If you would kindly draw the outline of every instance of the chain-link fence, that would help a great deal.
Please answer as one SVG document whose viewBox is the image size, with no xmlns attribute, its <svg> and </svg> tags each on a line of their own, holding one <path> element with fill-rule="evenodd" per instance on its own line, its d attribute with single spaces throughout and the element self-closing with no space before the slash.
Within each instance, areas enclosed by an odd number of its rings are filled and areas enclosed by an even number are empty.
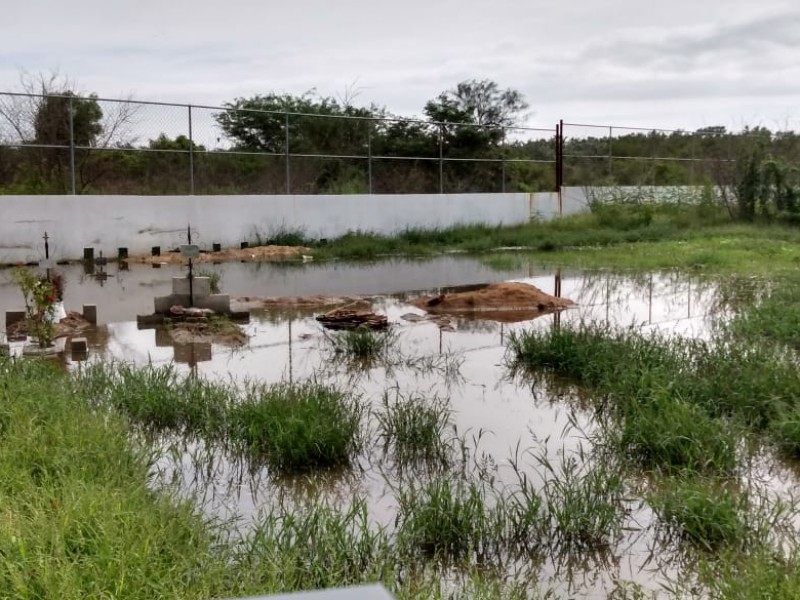
<svg viewBox="0 0 800 600">
<path fill-rule="evenodd" d="M 531 191 L 553 188 L 553 130 L 527 127 L 508 128 L 404 119 L 291 113 L 68 96 L 46 96 L 0 93 L 0 194 L 255 194 L 442 193 Z"/>
<path fill-rule="evenodd" d="M 763 128 L 747 129 L 741 132 L 730 132 L 720 126 L 693 131 L 662 129 L 652 129 L 584 124 L 562 123 L 561 128 L 563 151 L 563 185 L 610 186 L 696 186 L 729 184 L 727 173 L 738 162 L 746 160 L 759 148 L 764 154 L 791 164 L 800 163 L 800 136 L 793 132 L 771 132 Z"/>
<path fill-rule="evenodd" d="M 735 134 L 716 127 L 695 132 L 562 123 L 552 128 L 486 126 L 370 116 L 290 113 L 223 107 L 211 107 L 89 97 L 0 93 L 0 194 L 357 194 L 533 192 L 558 190 L 562 186 L 675 186 L 715 184 L 726 165 L 741 159 L 758 144 L 795 165 L 800 157 L 800 138 L 792 132 L 772 133 L 759 128 Z"/>
</svg>

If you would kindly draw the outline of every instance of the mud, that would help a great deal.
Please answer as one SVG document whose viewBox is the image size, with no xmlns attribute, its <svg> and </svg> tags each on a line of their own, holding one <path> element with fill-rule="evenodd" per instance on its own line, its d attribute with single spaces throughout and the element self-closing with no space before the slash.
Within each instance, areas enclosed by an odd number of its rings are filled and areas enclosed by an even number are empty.
<svg viewBox="0 0 800 600">
<path fill-rule="evenodd" d="M 54 338 L 68 337 L 80 333 L 85 330 L 94 327 L 92 323 L 83 318 L 81 313 L 74 311 L 69 311 L 66 317 L 56 324 Z M 8 339 L 15 339 L 24 338 L 27 334 L 27 328 L 24 320 L 9 327 L 7 333 Z"/>
<path fill-rule="evenodd" d="M 372 305 L 368 298 L 359 296 L 342 296 L 310 295 L 308 296 L 291 296 L 269 297 L 245 296 L 231 299 L 239 306 L 248 309 L 254 309 L 261 308 L 269 310 L 292 310 L 312 312 L 316 310 L 327 310 L 344 307 L 352 308 L 367 309 Z"/>
<path fill-rule="evenodd" d="M 197 258 L 193 259 L 194 264 L 239 261 L 273 260 L 291 258 L 299 258 L 310 251 L 304 247 L 268 245 L 251 247 L 241 249 L 235 248 L 224 249 L 218 252 L 202 252 Z M 170 252 L 159 256 L 139 255 L 131 256 L 126 260 L 130 263 L 145 264 L 187 264 L 188 260 L 179 252 Z"/>
<path fill-rule="evenodd" d="M 432 314 L 438 315 L 447 314 L 456 314 L 463 317 L 471 316 L 503 322 L 515 322 L 532 319 L 542 315 L 558 311 L 576 305 L 572 300 L 551 295 L 530 284 L 515 282 L 502 282 L 488 285 L 482 288 L 468 291 L 420 297 L 410 302 L 411 304 Z"/>
<path fill-rule="evenodd" d="M 213 318 L 205 321 L 195 322 L 176 322 L 170 325 L 168 330 L 171 338 L 176 344 L 209 343 L 235 347 L 241 346 L 247 343 L 249 339 L 248 335 L 235 323 L 222 319 Z"/>
</svg>

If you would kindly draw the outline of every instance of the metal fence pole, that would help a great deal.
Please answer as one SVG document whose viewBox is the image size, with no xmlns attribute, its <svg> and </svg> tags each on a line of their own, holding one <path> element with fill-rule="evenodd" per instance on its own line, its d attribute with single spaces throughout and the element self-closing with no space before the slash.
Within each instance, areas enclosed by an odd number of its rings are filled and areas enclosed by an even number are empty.
<svg viewBox="0 0 800 600">
<path fill-rule="evenodd" d="M 290 145 L 289 122 L 289 113 L 285 113 L 285 173 L 286 193 L 287 195 L 291 193 L 290 173 Z"/>
<path fill-rule="evenodd" d="M 501 193 L 506 193 L 506 133 L 506 129 L 503 129 L 503 138 L 502 153 L 501 174 L 502 178 L 501 183 Z"/>
<path fill-rule="evenodd" d="M 439 193 L 443 194 L 444 185 L 443 176 L 443 127 L 441 124 L 439 127 Z"/>
<path fill-rule="evenodd" d="M 608 148 L 609 152 L 608 161 L 608 170 L 609 178 L 611 178 L 613 183 L 613 127 L 609 125 Z"/>
<path fill-rule="evenodd" d="M 372 120 L 369 120 L 368 123 L 368 188 L 368 192 L 370 195 L 373 194 L 372 166 Z"/>
<path fill-rule="evenodd" d="M 189 144 L 189 160 L 190 182 L 190 195 L 195 195 L 194 167 L 194 156 L 193 147 L 194 147 L 193 138 L 192 106 L 188 104 L 188 122 Z"/>
<path fill-rule="evenodd" d="M 70 161 L 71 194 L 76 196 L 76 178 L 75 155 L 74 117 L 74 110 L 73 97 L 70 95 L 68 109 L 69 117 L 69 137 Z"/>
<path fill-rule="evenodd" d="M 695 178 L 695 158 L 696 156 L 695 151 L 696 133 L 692 133 L 691 142 L 691 150 L 690 173 L 690 185 L 694 186 Z"/>
</svg>

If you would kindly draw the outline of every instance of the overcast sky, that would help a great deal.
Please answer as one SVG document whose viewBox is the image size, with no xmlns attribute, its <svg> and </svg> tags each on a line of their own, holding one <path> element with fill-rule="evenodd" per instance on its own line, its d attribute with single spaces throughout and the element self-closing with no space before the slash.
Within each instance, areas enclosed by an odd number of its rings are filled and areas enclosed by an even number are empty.
<svg viewBox="0 0 800 600">
<path fill-rule="evenodd" d="M 689 129 L 719 124 L 739 129 L 744 124 L 800 129 L 800 3 L 795 0 L 672 0 L 666 3 L 635 0 L 483 0 L 326 1 L 320 0 L 157 0 L 0 0 L 0 92 L 19 89 L 19 71 L 38 72 L 56 70 L 76 81 L 82 91 L 113 97 L 131 95 L 136 99 L 218 105 L 236 97 L 271 92 L 302 93 L 312 88 L 325 95 L 344 96 L 350 89 L 358 92 L 356 103 L 385 105 L 393 114 L 419 115 L 425 102 L 463 79 L 488 78 L 523 92 L 531 105 L 528 125 L 550 127 L 559 119 L 575 122 Z"/>
</svg>

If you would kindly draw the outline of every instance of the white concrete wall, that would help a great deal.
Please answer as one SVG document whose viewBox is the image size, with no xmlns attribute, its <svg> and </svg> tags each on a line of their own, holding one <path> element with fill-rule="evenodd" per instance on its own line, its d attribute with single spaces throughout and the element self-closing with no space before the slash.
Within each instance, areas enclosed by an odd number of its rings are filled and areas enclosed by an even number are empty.
<svg viewBox="0 0 800 600">
<path fill-rule="evenodd" d="M 523 223 L 529 220 L 534 199 L 527 193 L 502 194 L 388 195 L 175 196 L 0 196 L 0 263 L 38 261 L 44 257 L 43 235 L 46 230 L 50 237 L 51 257 L 57 260 L 82 258 L 84 247 L 92 247 L 110 257 L 116 256 L 118 247 L 127 247 L 130 253 L 149 253 L 152 245 L 168 249 L 185 242 L 186 226 L 191 224 L 196 242 L 209 249 L 214 242 L 230 247 L 255 238 L 256 232 L 266 236 L 281 229 L 303 230 L 307 236 L 315 238 L 333 238 L 355 230 L 391 234 L 409 227 L 433 228 L 472 223 L 503 225 Z"/>
</svg>

